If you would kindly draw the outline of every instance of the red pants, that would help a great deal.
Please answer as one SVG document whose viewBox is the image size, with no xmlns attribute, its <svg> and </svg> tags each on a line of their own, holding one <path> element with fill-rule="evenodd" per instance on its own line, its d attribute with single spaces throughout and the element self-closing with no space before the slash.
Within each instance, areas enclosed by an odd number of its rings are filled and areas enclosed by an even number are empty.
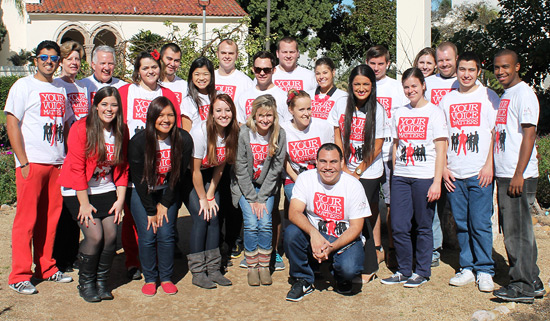
<svg viewBox="0 0 550 321">
<path fill-rule="evenodd" d="M 12 270 L 9 276 L 9 285 L 23 281 L 30 281 L 33 274 L 31 269 L 34 256 L 35 270 L 34 276 L 39 279 L 46 279 L 57 272 L 56 261 L 52 257 L 57 225 L 62 209 L 62 199 L 60 186 L 57 182 L 60 171 L 59 166 L 55 165 L 40 164 L 32 163 L 29 167 L 29 174 L 26 179 L 22 177 L 20 168 L 16 168 L 17 207 L 12 230 Z"/>
<path fill-rule="evenodd" d="M 128 204 L 130 200 L 127 197 L 127 202 L 124 206 L 124 213 L 125 213 L 122 224 L 121 239 L 122 244 L 125 254 L 125 265 L 127 269 L 131 267 L 140 267 L 139 255 L 138 238 L 137 230 L 131 213 Z"/>
</svg>

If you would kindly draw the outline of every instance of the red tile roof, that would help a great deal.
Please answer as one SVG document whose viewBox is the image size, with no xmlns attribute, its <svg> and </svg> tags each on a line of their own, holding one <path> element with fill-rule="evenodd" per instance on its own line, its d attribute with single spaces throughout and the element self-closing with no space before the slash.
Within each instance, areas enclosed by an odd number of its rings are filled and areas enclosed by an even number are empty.
<svg viewBox="0 0 550 321">
<path fill-rule="evenodd" d="M 114 14 L 137 15 L 157 15 L 180 16 L 197 16 L 202 15 L 202 9 L 198 4 L 197 0 L 92 0 L 41 0 L 41 4 L 27 4 L 26 7 L 28 13 L 55 13 L 78 14 Z M 236 0 L 211 0 L 209 5 L 206 9 L 207 16 L 244 16 L 248 14 L 239 6 Z"/>
</svg>

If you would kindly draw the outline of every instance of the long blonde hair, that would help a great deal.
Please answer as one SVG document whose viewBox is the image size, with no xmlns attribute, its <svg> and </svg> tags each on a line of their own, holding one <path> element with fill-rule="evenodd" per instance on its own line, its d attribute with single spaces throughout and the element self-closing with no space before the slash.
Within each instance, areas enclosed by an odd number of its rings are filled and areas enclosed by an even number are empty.
<svg viewBox="0 0 550 321">
<path fill-rule="evenodd" d="M 266 94 L 258 97 L 253 101 L 252 106 L 252 110 L 246 122 L 246 126 L 250 128 L 253 132 L 257 133 L 256 120 L 256 114 L 259 109 L 266 109 L 273 112 L 274 120 L 272 125 L 270 128 L 271 136 L 269 140 L 269 150 L 268 152 L 269 156 L 273 156 L 278 148 L 278 140 L 280 128 L 279 123 L 279 114 L 278 116 L 276 101 L 272 95 Z"/>
</svg>

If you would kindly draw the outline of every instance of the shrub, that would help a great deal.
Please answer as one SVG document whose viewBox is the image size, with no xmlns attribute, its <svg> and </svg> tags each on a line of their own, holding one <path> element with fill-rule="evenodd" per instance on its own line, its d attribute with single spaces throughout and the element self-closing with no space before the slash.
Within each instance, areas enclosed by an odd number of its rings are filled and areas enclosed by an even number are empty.
<svg viewBox="0 0 550 321">
<path fill-rule="evenodd" d="M 550 207 L 550 183 L 549 179 L 550 169 L 550 135 L 548 135 L 538 139 L 537 143 L 538 147 L 539 159 L 539 177 L 536 196 L 537 200 L 541 206 L 546 208 Z"/>
<path fill-rule="evenodd" d="M 2 151 L 0 154 L 0 168 L 4 169 L 0 173 L 0 189 L 3 193 L 0 193 L 0 204 L 13 204 L 16 200 L 16 194 L 15 171 L 15 165 L 14 156 L 11 151 Z"/>
<path fill-rule="evenodd" d="M 5 104 L 9 91 L 12 86 L 21 76 L 8 76 L 4 77 L 0 77 L 0 110 L 4 110 Z"/>
</svg>

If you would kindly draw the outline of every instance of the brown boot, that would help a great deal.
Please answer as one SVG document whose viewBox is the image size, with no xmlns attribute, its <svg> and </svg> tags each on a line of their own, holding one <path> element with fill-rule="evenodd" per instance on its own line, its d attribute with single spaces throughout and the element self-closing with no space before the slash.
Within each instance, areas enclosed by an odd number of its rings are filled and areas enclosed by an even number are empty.
<svg viewBox="0 0 550 321">
<path fill-rule="evenodd" d="M 269 266 L 271 258 L 271 254 L 272 250 L 271 249 L 267 250 L 262 249 L 258 249 L 259 255 L 259 274 L 260 280 L 262 285 L 271 285 L 272 281 L 271 274 Z"/>
<path fill-rule="evenodd" d="M 258 266 L 259 259 L 259 255 L 258 250 L 254 250 L 256 251 L 250 252 L 245 251 L 245 256 L 248 268 L 248 272 L 247 276 L 248 280 L 248 284 L 251 286 L 259 286 L 260 284 L 260 278 Z"/>
</svg>

